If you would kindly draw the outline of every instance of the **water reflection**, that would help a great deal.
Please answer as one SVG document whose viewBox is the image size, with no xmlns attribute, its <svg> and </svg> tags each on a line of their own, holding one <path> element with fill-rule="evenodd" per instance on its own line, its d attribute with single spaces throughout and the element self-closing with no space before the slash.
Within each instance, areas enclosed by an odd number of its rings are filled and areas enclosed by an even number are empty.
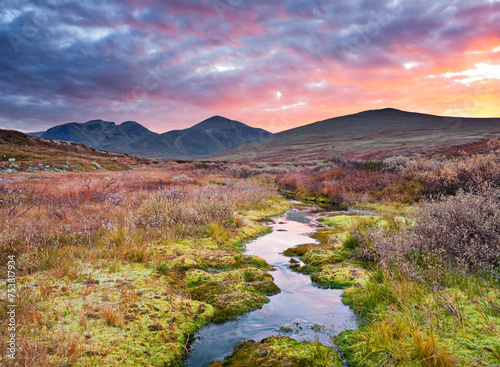
<svg viewBox="0 0 500 367">
<path fill-rule="evenodd" d="M 288 269 L 289 258 L 281 254 L 285 249 L 298 245 L 318 242 L 307 235 L 314 231 L 316 214 L 306 210 L 294 209 L 279 217 L 273 218 L 272 232 L 247 244 L 247 254 L 260 256 L 277 269 L 271 272 L 275 282 L 281 289 L 281 293 L 271 297 L 271 301 L 260 309 L 247 314 L 235 320 L 221 324 L 210 324 L 201 329 L 196 335 L 196 339 L 191 346 L 186 366 L 200 367 L 205 366 L 212 361 L 222 359 L 231 353 L 233 348 L 240 342 L 250 338 L 257 341 L 269 336 L 279 334 L 286 330 L 287 335 L 299 340 L 314 340 L 318 338 L 323 344 L 329 344 L 331 335 L 349 329 L 355 328 L 355 320 L 352 311 L 342 303 L 340 298 L 341 290 L 321 289 L 313 286 L 309 276 L 295 273 Z"/>
</svg>

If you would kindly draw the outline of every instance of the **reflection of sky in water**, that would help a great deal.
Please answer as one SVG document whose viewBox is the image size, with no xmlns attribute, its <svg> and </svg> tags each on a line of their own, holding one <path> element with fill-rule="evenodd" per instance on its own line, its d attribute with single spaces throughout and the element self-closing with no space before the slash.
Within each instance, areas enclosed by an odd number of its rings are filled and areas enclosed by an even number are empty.
<svg viewBox="0 0 500 367">
<path fill-rule="evenodd" d="M 330 334 L 337 334 L 343 330 L 355 328 L 354 315 L 348 307 L 342 304 L 340 297 L 342 290 L 322 289 L 312 286 L 309 276 L 296 273 L 288 270 L 289 257 L 279 254 L 286 249 L 300 244 L 319 243 L 307 235 L 313 232 L 314 228 L 306 211 L 293 210 L 280 217 L 275 217 L 272 226 L 273 232 L 258 238 L 246 245 L 247 253 L 262 257 L 277 269 L 271 272 L 275 282 L 281 289 L 281 294 L 270 297 L 271 301 L 260 309 L 247 314 L 236 320 L 217 325 L 208 325 L 201 329 L 191 347 L 190 357 L 185 365 L 200 367 L 231 353 L 233 347 L 240 342 L 250 338 L 257 341 L 269 336 L 280 334 L 280 327 L 290 327 L 293 331 L 287 334 L 299 340 L 314 340 L 318 338 L 323 344 L 330 344 Z"/>
<path fill-rule="evenodd" d="M 291 210 L 285 214 L 286 220 L 302 223 L 306 224 L 310 222 L 310 218 L 308 218 L 307 213 L 295 210 Z"/>
</svg>

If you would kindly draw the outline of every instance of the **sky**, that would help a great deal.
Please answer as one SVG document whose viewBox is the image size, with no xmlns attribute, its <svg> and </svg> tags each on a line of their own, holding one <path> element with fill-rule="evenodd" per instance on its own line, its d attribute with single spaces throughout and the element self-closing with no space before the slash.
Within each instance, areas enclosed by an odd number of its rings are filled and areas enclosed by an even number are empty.
<svg viewBox="0 0 500 367">
<path fill-rule="evenodd" d="M 337 116 L 373 109 L 391 107 L 404 110 L 451 116 L 500 117 L 500 0 L 471 0 L 449 1 L 427 0 L 357 0 L 335 1 L 313 0 L 192 0 L 172 1 L 150 0 L 36 0 L 3 0 L 0 12 L 0 128 L 24 131 L 40 131 L 61 123 L 102 119 L 118 123 L 133 119 L 155 132 L 186 128 L 214 115 L 219 115 L 274 132 Z"/>
</svg>

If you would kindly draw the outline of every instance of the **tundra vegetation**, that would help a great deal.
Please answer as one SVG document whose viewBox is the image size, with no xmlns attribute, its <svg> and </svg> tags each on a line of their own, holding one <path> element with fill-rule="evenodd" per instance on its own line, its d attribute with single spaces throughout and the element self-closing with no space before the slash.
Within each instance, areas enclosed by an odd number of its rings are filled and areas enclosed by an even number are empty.
<svg viewBox="0 0 500 367">
<path fill-rule="evenodd" d="M 5 268 L 10 254 L 16 257 L 17 290 L 17 358 L 13 363 L 6 358 L 4 345 L 1 354 L 4 365 L 75 366 L 182 366 L 194 332 L 208 322 L 224 322 L 262 306 L 279 289 L 273 282 L 271 268 L 262 258 L 244 255 L 243 242 L 270 230 L 260 221 L 288 210 L 291 204 L 276 191 L 287 196 L 337 209 L 355 207 L 360 213 L 333 213 L 321 219 L 322 225 L 314 236 L 320 245 L 305 244 L 285 250 L 292 270 L 308 274 L 319 287 L 344 288 L 343 299 L 358 314 L 358 329 L 344 332 L 332 338 L 336 349 L 313 342 L 298 342 L 285 335 L 244 343 L 227 359 L 212 366 L 342 366 L 493 366 L 500 363 L 500 156 L 497 142 L 491 141 L 490 152 L 480 155 L 393 157 L 378 161 L 333 156 L 321 161 L 274 164 L 263 163 L 237 164 L 218 162 L 163 162 L 153 165 L 127 165 L 128 171 L 60 172 L 3 174 L 0 179 L 0 266 Z M 7 319 L 6 283 L 1 283 L 0 319 Z M 0 327 L 3 342 L 9 333 L 4 322 Z"/>
<path fill-rule="evenodd" d="M 301 246 L 287 250 L 285 254 L 302 258 L 304 265 L 299 267 L 296 260 L 291 260 L 290 268 L 309 274 L 321 286 L 344 288 L 343 299 L 359 316 L 358 329 L 344 332 L 333 338 L 348 366 L 494 366 L 500 364 L 500 156 L 497 141 L 490 141 L 490 153 L 471 156 L 464 154 L 452 158 L 440 157 L 395 157 L 376 162 L 332 157 L 318 165 L 279 175 L 276 180 L 282 191 L 309 201 L 337 206 L 347 205 L 378 212 L 367 215 L 339 215 L 322 219 L 326 227 L 314 236 L 323 242 L 320 246 Z"/>
<path fill-rule="evenodd" d="M 105 366 L 128 365 L 182 366 L 193 332 L 209 321 L 221 322 L 260 307 L 279 290 L 267 272 L 271 267 L 261 258 L 245 255 L 241 243 L 270 230 L 258 221 L 287 210 L 289 204 L 277 195 L 268 184 L 217 175 L 195 173 L 191 164 L 175 164 L 167 168 L 124 172 L 22 174 L 3 176 L 0 185 L 0 259 L 4 267 L 10 256 L 15 255 L 17 278 L 17 339 L 18 349 L 15 362 L 5 358 L 6 349 L 2 347 L 2 365 L 36 366 Z M 7 305 L 6 284 L 2 282 L 0 318 L 7 321 Z M 2 342 L 8 340 L 7 324 L 1 323 Z"/>
</svg>

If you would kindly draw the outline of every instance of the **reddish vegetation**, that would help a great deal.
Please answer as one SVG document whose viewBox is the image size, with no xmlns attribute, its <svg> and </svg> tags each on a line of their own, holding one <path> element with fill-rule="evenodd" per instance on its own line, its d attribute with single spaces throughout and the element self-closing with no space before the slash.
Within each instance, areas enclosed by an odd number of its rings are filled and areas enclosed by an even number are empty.
<svg viewBox="0 0 500 367">
<path fill-rule="evenodd" d="M 480 141 L 469 144 L 455 146 L 450 148 L 437 151 L 433 154 L 441 154 L 450 157 L 456 156 L 460 156 L 464 152 L 467 154 L 485 154 L 491 151 L 491 147 L 489 147 L 489 139 L 485 139 Z"/>
<path fill-rule="evenodd" d="M 487 146 L 491 153 L 471 156 L 464 154 L 454 158 L 442 158 L 423 157 L 419 158 L 397 157 L 390 158 L 383 161 L 375 161 L 334 157 L 315 167 L 282 174 L 276 177 L 276 182 L 283 191 L 291 191 L 303 198 L 315 199 L 322 198 L 332 204 L 383 201 L 395 201 L 407 203 L 412 203 L 420 200 L 423 196 L 456 194 L 459 190 L 472 191 L 485 185 L 500 187 L 500 155 L 499 150 L 495 150 L 498 145 L 498 141 L 492 139 Z"/>
</svg>

